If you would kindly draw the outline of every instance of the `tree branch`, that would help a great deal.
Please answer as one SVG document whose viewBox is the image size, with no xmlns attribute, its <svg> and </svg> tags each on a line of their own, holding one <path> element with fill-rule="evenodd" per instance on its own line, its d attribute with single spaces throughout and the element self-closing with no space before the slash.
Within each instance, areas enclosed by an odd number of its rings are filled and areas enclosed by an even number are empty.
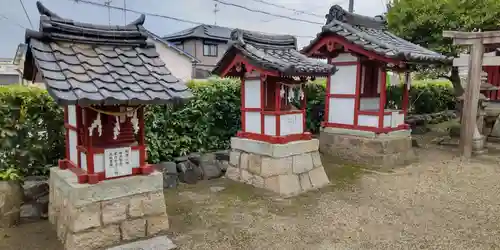
<svg viewBox="0 0 500 250">
<path fill-rule="evenodd" d="M 443 75 L 439 75 L 436 77 L 440 78 L 444 78 L 450 80 L 448 81 L 452 81 L 452 77 L 451 76 Z"/>
</svg>

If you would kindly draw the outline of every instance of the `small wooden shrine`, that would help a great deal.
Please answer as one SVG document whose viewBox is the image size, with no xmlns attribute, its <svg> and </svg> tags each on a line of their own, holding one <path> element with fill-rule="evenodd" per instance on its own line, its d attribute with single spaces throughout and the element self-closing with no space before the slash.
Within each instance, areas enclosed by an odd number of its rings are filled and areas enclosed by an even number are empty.
<svg viewBox="0 0 500 250">
<path fill-rule="evenodd" d="M 335 72 L 334 66 L 326 64 L 301 54 L 296 50 L 297 46 L 295 37 L 287 35 L 273 35 L 236 29 L 231 34 L 231 43 L 230 47 L 212 72 L 222 77 L 236 77 L 241 79 L 241 120 L 242 126 L 236 137 L 232 139 L 232 167 L 227 174 L 229 178 L 246 182 L 258 187 L 264 187 L 282 194 L 293 194 L 308 190 L 311 185 L 302 187 L 299 182 L 299 174 L 307 174 L 313 170 L 312 159 L 312 153 L 319 158 L 317 150 L 317 140 L 311 139 L 311 135 L 306 130 L 306 97 L 304 93 L 304 85 L 308 79 L 320 76 L 327 77 Z M 309 159 L 309 163 L 291 177 L 285 176 L 288 168 L 292 173 L 292 155 L 300 155 Z M 316 160 L 316 167 L 322 179 L 315 179 L 315 188 L 328 182 L 320 160 Z M 272 176 L 268 174 L 266 168 L 278 168 L 277 161 L 264 165 L 271 158 L 277 158 L 285 164 L 279 167 L 286 170 L 282 173 L 269 169 L 275 172 Z M 290 190 L 282 186 L 287 182 L 282 178 L 292 178 L 291 182 L 297 185 Z M 264 184 L 270 177 L 277 178 L 274 185 Z M 250 164 L 259 171 L 248 172 L 245 167 Z M 291 148 L 289 152 L 284 151 L 276 155 L 280 148 Z M 249 161 L 246 154 L 259 159 Z M 238 176 L 232 176 L 236 172 Z"/>
<path fill-rule="evenodd" d="M 374 149 L 366 159 L 375 156 L 381 160 L 380 165 L 386 165 L 384 154 L 395 154 L 393 158 L 399 158 L 398 154 L 411 150 L 411 139 L 409 133 L 409 128 L 405 123 L 405 116 L 408 111 L 409 70 L 412 64 L 433 63 L 451 63 L 450 59 L 442 55 L 406 41 L 392 34 L 387 30 L 386 22 L 382 16 L 372 17 L 363 16 L 348 12 L 337 5 L 333 5 L 326 17 L 326 24 L 314 40 L 307 46 L 302 49 L 302 53 L 315 58 L 327 59 L 329 64 L 335 65 L 339 71 L 328 77 L 325 105 L 324 128 L 320 144 L 323 151 L 340 156 L 346 160 L 358 160 L 364 153 L 363 149 L 356 150 L 360 145 L 357 140 L 377 140 L 378 135 L 399 135 L 406 134 L 402 147 L 398 150 L 378 155 L 374 152 L 386 152 L 386 149 Z M 387 109 L 387 71 L 392 71 L 398 74 L 405 73 L 401 106 L 396 109 Z M 336 145 L 333 141 L 343 141 L 330 136 L 339 137 L 347 136 L 346 141 L 354 140 L 350 146 L 348 142 Z"/>
<path fill-rule="evenodd" d="M 78 23 L 71 20 L 61 18 L 38 3 L 41 14 L 39 31 L 28 30 L 26 36 L 28 47 L 24 70 L 24 79 L 33 80 L 37 75 L 41 76 L 49 93 L 57 103 L 64 107 L 64 114 L 66 142 L 66 157 L 58 163 L 61 169 L 69 169 L 77 175 L 80 183 L 96 183 L 103 180 L 126 176 L 151 173 L 152 169 L 146 161 L 146 153 L 144 118 L 144 106 L 150 104 L 164 104 L 190 97 L 191 94 L 186 85 L 173 76 L 160 59 L 153 44 L 146 42 L 147 34 L 142 25 L 145 20 L 144 16 L 125 26 L 106 26 Z"/>
</svg>

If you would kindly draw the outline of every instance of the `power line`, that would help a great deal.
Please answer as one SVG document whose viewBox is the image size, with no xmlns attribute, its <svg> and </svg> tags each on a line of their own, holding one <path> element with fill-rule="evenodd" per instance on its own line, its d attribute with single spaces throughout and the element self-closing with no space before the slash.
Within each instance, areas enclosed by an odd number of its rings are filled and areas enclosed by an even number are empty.
<svg viewBox="0 0 500 250">
<path fill-rule="evenodd" d="M 21 5 L 28 20 L 30 24 L 31 28 L 34 28 L 30 18 L 24 5 L 22 0 L 20 0 Z"/>
<path fill-rule="evenodd" d="M 97 6 L 109 8 L 118 10 L 123 11 L 127 11 L 132 13 L 141 14 L 163 18 L 191 24 L 200 25 L 204 23 L 187 20 L 169 16 L 159 14 L 142 12 L 122 7 L 111 5 L 106 5 L 101 3 L 89 1 L 87 0 L 77 0 L 78 3 L 82 3 Z"/>
<path fill-rule="evenodd" d="M 288 16 L 277 14 L 272 13 L 265 11 L 254 9 L 249 8 L 241 5 L 230 3 L 220 0 L 213 0 L 224 5 L 232 6 L 235 7 L 247 10 L 248 11 L 256 13 L 260 13 L 272 16 L 283 18 L 295 21 L 305 22 L 306 23 L 323 25 L 323 23 L 316 22 L 303 19 L 296 18 Z"/>
<path fill-rule="evenodd" d="M 193 21 L 185 19 L 178 18 L 165 15 L 157 14 L 155 13 L 143 12 L 122 7 L 111 5 L 106 5 L 101 3 L 89 1 L 87 0 L 78 0 L 77 3 L 82 3 L 101 7 L 114 9 L 124 11 L 126 11 L 137 14 L 145 14 L 143 15 L 158 17 L 176 21 L 181 22 L 197 25 L 208 25 L 206 24 L 201 22 Z M 310 38 L 314 38 L 314 36 L 294 35 L 295 37 Z M 219 1 L 217 0 L 213 0 L 217 2 Z M 314 23 L 317 24 L 322 24 L 320 23 Z M 68 0 L 71 1 L 75 1 L 73 0 Z"/>
<path fill-rule="evenodd" d="M 262 0 L 252 0 L 252 1 L 261 3 L 272 6 L 288 10 L 293 11 L 296 13 L 301 14 L 322 18 L 324 18 L 324 16 L 310 12 L 296 9 L 287 7 L 287 6 L 277 4 Z"/>
<path fill-rule="evenodd" d="M 9 21 L 13 24 L 23 29 L 29 29 L 15 21 L 0 13 L 0 18 L 2 18 L 7 21 Z"/>
<path fill-rule="evenodd" d="M 325 5 L 317 6 L 313 8 L 308 9 L 307 11 L 315 10 L 320 8 L 324 8 L 326 6 L 330 6 L 335 4 L 339 4 L 339 5 L 344 3 L 348 1 L 349 0 L 342 0 L 340 1 L 334 2 L 330 4 Z M 275 20 L 279 18 L 270 18 L 272 19 L 265 20 L 261 20 L 261 22 L 270 22 Z M 296 12 L 292 15 L 297 16 L 301 15 L 301 13 Z M 322 16 L 323 18 L 325 17 L 323 16 Z"/>
</svg>

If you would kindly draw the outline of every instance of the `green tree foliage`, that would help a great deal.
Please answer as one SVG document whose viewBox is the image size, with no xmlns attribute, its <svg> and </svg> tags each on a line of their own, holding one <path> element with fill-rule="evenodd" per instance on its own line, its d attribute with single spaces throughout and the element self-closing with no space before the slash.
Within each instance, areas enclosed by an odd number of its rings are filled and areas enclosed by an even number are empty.
<svg viewBox="0 0 500 250">
<path fill-rule="evenodd" d="M 235 135 L 241 126 L 240 121 L 240 84 L 239 80 L 223 79 L 214 79 L 207 81 L 189 83 L 195 97 L 186 103 L 167 106 L 163 105 L 155 105 L 147 106 L 146 119 L 146 138 L 149 163 L 156 163 L 193 152 L 213 151 L 230 147 L 230 138 Z M 63 118 L 62 108 L 55 104 L 46 91 L 37 88 L 18 86 L 2 86 L 0 90 L 0 180 L 16 178 L 12 169 L 17 169 L 20 176 L 39 175 L 47 175 L 49 166 L 57 165 L 57 161 L 63 158 L 65 153 Z M 454 100 L 450 86 L 443 84 L 428 83 L 424 84 L 415 84 L 410 93 L 411 113 L 429 113 L 449 109 Z M 305 88 L 307 103 L 307 114 L 306 123 L 308 131 L 317 133 L 324 116 L 325 80 L 307 84 Z M 389 107 L 401 107 L 401 86 L 393 86 L 388 89 Z"/>
<path fill-rule="evenodd" d="M 471 31 L 480 29 L 484 31 L 489 30 L 500 30 L 500 1 L 496 0 L 394 0 L 392 5 L 387 14 L 389 29 L 398 36 L 430 49 L 444 54 L 450 56 L 456 56 L 456 47 L 452 46 L 452 39 L 443 38 L 442 34 L 444 30 Z"/>
<path fill-rule="evenodd" d="M 442 36 L 444 30 L 468 31 L 480 30 L 484 31 L 491 30 L 500 30 L 500 0 L 394 0 L 387 14 L 389 29 L 397 35 L 405 39 L 422 46 L 449 56 L 456 56 L 460 48 L 452 45 L 452 40 Z M 461 95 L 463 91 L 458 74 L 458 70 L 455 68 L 451 70 L 451 76 L 446 76 L 445 73 L 450 72 L 450 64 L 445 67 L 435 67 L 421 68 L 424 77 L 447 77 L 453 84 L 455 95 Z"/>
</svg>

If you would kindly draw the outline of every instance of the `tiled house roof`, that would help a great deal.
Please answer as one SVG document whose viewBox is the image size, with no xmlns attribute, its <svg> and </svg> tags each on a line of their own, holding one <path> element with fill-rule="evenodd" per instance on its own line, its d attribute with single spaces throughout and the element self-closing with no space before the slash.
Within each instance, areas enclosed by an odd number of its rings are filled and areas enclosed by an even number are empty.
<svg viewBox="0 0 500 250">
<path fill-rule="evenodd" d="M 246 58 L 251 64 L 266 70 L 277 71 L 285 75 L 328 75 L 336 70 L 333 66 L 305 56 L 297 51 L 296 38 L 289 35 L 273 35 L 236 29 L 231 34 L 231 45 L 223 57 L 216 66 L 212 73 L 219 75 L 231 62 L 236 55 L 239 54 Z"/>
<path fill-rule="evenodd" d="M 230 40 L 230 35 L 233 29 L 224 27 L 212 25 L 198 25 L 198 26 L 177 32 L 163 37 L 163 39 L 169 41 L 173 41 L 180 40 L 188 38 L 195 38 L 208 39 L 226 41 Z"/>
<path fill-rule="evenodd" d="M 60 17 L 44 7 L 41 3 L 37 1 L 37 6 L 41 15 L 39 31 L 27 30 L 26 35 L 26 40 L 28 47 L 24 70 L 24 78 L 31 80 L 36 71 L 40 72 L 49 94 L 60 104 L 79 104 L 83 105 L 98 104 L 148 104 L 152 103 L 161 104 L 184 99 L 193 96 L 185 84 L 172 75 L 161 60 L 153 45 L 146 42 L 148 35 L 143 28 L 144 16 L 125 26 L 109 26 L 80 23 Z"/>
<path fill-rule="evenodd" d="M 346 39 L 350 43 L 361 46 L 365 50 L 374 52 L 385 57 L 390 58 L 403 60 L 411 62 L 449 62 L 451 59 L 445 56 L 422 47 L 400 38 L 388 31 L 384 17 L 378 16 L 373 18 L 348 12 L 338 5 L 335 5 L 330 8 L 326 23 L 322 28 L 322 32 L 318 33 L 316 38 L 308 45 L 302 49 L 302 53 L 307 53 L 311 50 L 315 43 L 324 37 L 332 34 L 340 36 Z"/>
</svg>

